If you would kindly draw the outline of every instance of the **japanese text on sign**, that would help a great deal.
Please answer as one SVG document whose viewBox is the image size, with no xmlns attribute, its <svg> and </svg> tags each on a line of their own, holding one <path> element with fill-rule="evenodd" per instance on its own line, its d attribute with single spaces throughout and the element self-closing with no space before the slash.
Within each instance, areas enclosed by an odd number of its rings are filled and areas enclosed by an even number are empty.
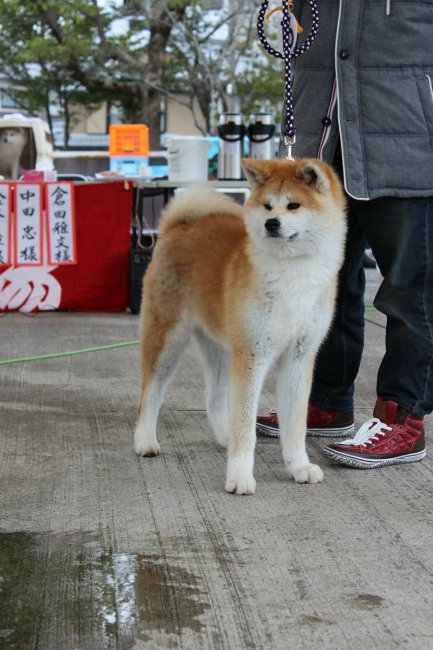
<svg viewBox="0 0 433 650">
<path fill-rule="evenodd" d="M 7 265 L 10 263 L 11 253 L 10 239 L 11 207 L 11 198 L 10 185 L 6 183 L 0 183 L 0 265 Z"/>
<path fill-rule="evenodd" d="M 42 193 L 41 184 L 17 183 L 15 187 L 15 212 L 16 230 L 15 253 L 15 263 L 21 265 L 42 265 Z"/>
<path fill-rule="evenodd" d="M 73 184 L 68 182 L 53 182 L 46 184 L 46 206 L 48 221 L 48 263 L 57 265 L 77 263 L 76 251 L 74 206 L 73 197 Z"/>
</svg>

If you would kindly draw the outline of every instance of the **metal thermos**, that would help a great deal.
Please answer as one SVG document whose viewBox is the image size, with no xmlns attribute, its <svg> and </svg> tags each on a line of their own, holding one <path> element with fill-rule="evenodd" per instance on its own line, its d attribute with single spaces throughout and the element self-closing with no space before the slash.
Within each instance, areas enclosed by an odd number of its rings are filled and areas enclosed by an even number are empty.
<svg viewBox="0 0 433 650">
<path fill-rule="evenodd" d="M 241 164 L 241 159 L 243 155 L 243 139 L 245 135 L 245 127 L 243 123 L 243 117 L 241 113 L 233 113 L 225 112 L 220 117 L 218 128 L 219 141 L 218 162 L 218 179 L 225 180 L 238 180 L 242 179 L 243 172 Z"/>
<path fill-rule="evenodd" d="M 270 159 L 275 157 L 274 145 L 273 138 L 275 130 L 275 126 L 272 122 L 272 114 L 265 112 L 251 113 L 247 134 L 250 142 L 249 158 Z"/>
</svg>

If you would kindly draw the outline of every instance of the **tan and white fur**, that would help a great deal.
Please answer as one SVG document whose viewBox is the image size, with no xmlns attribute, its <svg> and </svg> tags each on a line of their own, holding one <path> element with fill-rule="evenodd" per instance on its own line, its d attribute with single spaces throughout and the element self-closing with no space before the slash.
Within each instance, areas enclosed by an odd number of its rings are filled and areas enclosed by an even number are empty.
<svg viewBox="0 0 433 650">
<path fill-rule="evenodd" d="M 238 494 L 253 494 L 256 486 L 253 474 L 255 439 L 255 422 L 260 390 L 270 366 L 277 365 L 277 402 L 283 458 L 289 473 L 297 483 L 316 483 L 323 479 L 320 466 L 310 463 L 305 446 L 307 408 L 315 356 L 332 320 L 338 271 L 341 264 L 346 230 L 344 194 L 337 176 L 327 164 L 314 159 L 265 161 L 248 159 L 243 164 L 252 192 L 243 208 L 221 193 L 201 187 L 186 190 L 172 200 L 162 218 L 159 240 L 145 278 L 141 316 L 141 395 L 135 437 L 135 451 L 141 456 L 155 456 L 161 452 L 156 433 L 157 420 L 165 389 L 190 338 L 195 337 L 203 357 L 206 379 L 207 413 L 218 443 L 229 448 L 225 490 Z"/>
<path fill-rule="evenodd" d="M 13 180 L 17 180 L 21 172 L 20 159 L 23 151 L 28 141 L 28 129 L 19 127 L 7 127 L 0 130 L 0 173 L 4 176 Z"/>
</svg>

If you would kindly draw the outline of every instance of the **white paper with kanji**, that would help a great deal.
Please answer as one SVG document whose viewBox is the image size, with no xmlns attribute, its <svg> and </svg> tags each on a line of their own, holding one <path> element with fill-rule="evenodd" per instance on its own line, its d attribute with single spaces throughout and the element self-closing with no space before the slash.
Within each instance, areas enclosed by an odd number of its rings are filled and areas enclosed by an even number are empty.
<svg viewBox="0 0 433 650">
<path fill-rule="evenodd" d="M 65 264 L 77 264 L 76 243 L 73 184 L 69 182 L 53 182 L 51 183 L 46 183 L 46 205 L 48 232 L 48 264 L 62 265 Z"/>
<path fill-rule="evenodd" d="M 43 263 L 42 254 L 43 256 L 42 243 L 43 239 L 42 220 L 42 187 L 40 184 L 22 183 L 17 183 L 15 187 L 15 265 L 20 265 L 37 266 Z"/>
<path fill-rule="evenodd" d="M 10 185 L 6 183 L 0 183 L 0 265 L 9 265 L 11 258 L 10 226 L 11 218 L 11 196 Z"/>
</svg>

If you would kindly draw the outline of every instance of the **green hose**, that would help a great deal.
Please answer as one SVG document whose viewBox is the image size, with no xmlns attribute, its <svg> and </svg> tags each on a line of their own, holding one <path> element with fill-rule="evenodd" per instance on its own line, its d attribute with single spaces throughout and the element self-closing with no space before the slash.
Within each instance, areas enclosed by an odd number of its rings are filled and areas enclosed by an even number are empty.
<svg viewBox="0 0 433 650">
<path fill-rule="evenodd" d="M 77 350 L 33 356 L 6 360 L 0 360 L 0 365 L 6 365 L 43 360 L 57 358 L 66 357 L 75 355 L 104 350 L 108 350 L 120 348 L 139 344 L 139 340 L 133 340 L 118 343 Z"/>
</svg>

